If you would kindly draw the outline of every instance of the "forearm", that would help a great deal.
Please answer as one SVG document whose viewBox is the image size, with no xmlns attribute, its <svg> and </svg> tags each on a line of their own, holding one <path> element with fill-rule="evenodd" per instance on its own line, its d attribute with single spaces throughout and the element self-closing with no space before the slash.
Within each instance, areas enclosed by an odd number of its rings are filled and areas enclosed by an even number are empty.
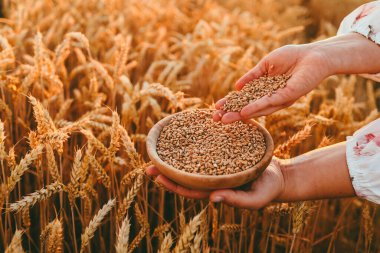
<svg viewBox="0 0 380 253">
<path fill-rule="evenodd" d="M 317 51 L 323 55 L 330 75 L 337 74 L 375 74 L 380 72 L 380 46 L 359 34 L 355 33 L 351 33 L 349 34 L 332 37 L 328 39 L 309 44 L 312 49 Z"/>
<path fill-rule="evenodd" d="M 285 187 L 283 193 L 278 197 L 277 201 L 296 201 L 328 198 L 347 197 L 354 196 L 355 194 L 351 182 L 346 162 L 345 149 L 345 142 L 309 152 L 292 159 L 282 161 L 282 170 L 285 180 Z"/>
</svg>

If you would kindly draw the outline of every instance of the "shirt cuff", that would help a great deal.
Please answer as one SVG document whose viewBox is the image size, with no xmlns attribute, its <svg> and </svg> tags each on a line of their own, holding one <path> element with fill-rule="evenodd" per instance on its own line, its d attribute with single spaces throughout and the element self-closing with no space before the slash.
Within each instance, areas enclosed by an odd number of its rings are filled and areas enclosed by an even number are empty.
<svg viewBox="0 0 380 253">
<path fill-rule="evenodd" d="M 380 126 L 380 118 L 359 130 L 352 136 L 347 136 L 346 149 L 346 158 L 350 176 L 352 181 L 352 184 L 357 196 L 368 200 L 375 203 L 380 204 Z"/>
<path fill-rule="evenodd" d="M 375 1 L 363 5 L 358 8 L 344 18 L 338 30 L 337 35 L 347 34 L 353 32 L 358 33 L 369 39 L 380 46 L 380 1 Z M 361 76 L 371 79 L 375 81 L 380 82 L 380 73 L 376 74 L 362 74 Z"/>
</svg>

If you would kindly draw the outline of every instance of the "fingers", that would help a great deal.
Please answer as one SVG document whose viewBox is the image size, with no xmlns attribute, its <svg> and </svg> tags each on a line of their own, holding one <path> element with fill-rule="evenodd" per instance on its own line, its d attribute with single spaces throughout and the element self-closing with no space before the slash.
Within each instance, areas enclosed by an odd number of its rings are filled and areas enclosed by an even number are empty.
<svg viewBox="0 0 380 253">
<path fill-rule="evenodd" d="M 145 171 L 148 176 L 158 176 L 160 173 L 158 169 L 158 168 L 153 165 L 152 165 L 148 167 L 147 167 Z"/>
<path fill-rule="evenodd" d="M 222 121 L 222 123 L 227 124 L 229 124 L 236 121 L 242 120 L 242 118 L 238 112 L 227 112 L 220 110 L 213 112 L 213 120 L 216 121 Z"/>
<path fill-rule="evenodd" d="M 235 87 L 237 90 L 241 90 L 244 86 L 245 84 L 266 74 L 264 60 L 261 60 L 257 65 L 244 75 L 235 83 Z"/>
<path fill-rule="evenodd" d="M 265 201 L 265 199 L 259 196 L 252 191 L 241 191 L 235 190 L 228 189 L 224 190 L 219 190 L 212 192 L 210 196 L 210 200 L 213 202 L 222 202 L 228 205 L 236 207 L 252 209 L 257 209 L 261 208 L 269 202 L 270 201 Z"/>
<path fill-rule="evenodd" d="M 263 109 L 264 110 L 257 111 L 248 115 L 245 115 L 241 117 L 245 119 L 246 119 L 259 117 L 268 115 L 280 110 L 288 106 L 284 105 L 280 105 L 282 106 L 276 106 Z"/>
<path fill-rule="evenodd" d="M 246 119 L 250 118 L 255 117 L 266 115 L 273 112 L 281 109 L 292 104 L 294 101 L 293 97 L 287 95 L 288 91 L 280 90 L 270 96 L 265 96 L 246 106 L 242 109 L 240 113 L 241 117 Z"/>
<path fill-rule="evenodd" d="M 223 116 L 226 112 L 222 110 L 216 110 L 213 114 L 213 120 L 215 121 L 219 121 L 221 120 Z"/>
<path fill-rule="evenodd" d="M 226 112 L 221 119 L 222 123 L 227 124 L 229 124 L 233 122 L 241 120 L 242 118 L 239 112 Z"/>
<path fill-rule="evenodd" d="M 163 186 L 168 190 L 188 198 L 199 199 L 204 199 L 209 197 L 210 192 L 208 191 L 194 190 L 186 188 L 175 183 L 164 176 L 160 174 L 158 168 L 153 165 L 146 168 L 146 174 L 150 176 L 157 176 L 155 182 Z"/>
<path fill-rule="evenodd" d="M 215 103 L 215 108 L 217 109 L 221 109 L 226 101 L 228 99 L 225 98 L 223 98 L 219 100 Z"/>
<path fill-rule="evenodd" d="M 195 190 L 189 189 L 179 185 L 173 182 L 164 176 L 160 175 L 156 177 L 156 182 L 162 185 L 170 191 L 171 191 L 178 194 L 188 198 L 197 199 L 203 199 L 208 198 L 210 193 L 209 191 Z"/>
</svg>

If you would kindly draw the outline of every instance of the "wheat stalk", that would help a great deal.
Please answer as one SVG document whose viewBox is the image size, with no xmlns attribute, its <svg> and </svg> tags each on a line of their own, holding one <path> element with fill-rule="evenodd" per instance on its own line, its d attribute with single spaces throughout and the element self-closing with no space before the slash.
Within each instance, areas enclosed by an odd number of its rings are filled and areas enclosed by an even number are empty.
<svg viewBox="0 0 380 253">
<path fill-rule="evenodd" d="M 82 174 L 81 172 L 83 168 L 81 158 L 82 160 L 82 153 L 80 149 L 78 149 L 75 153 L 75 157 L 74 159 L 73 166 L 70 177 L 70 182 L 67 188 L 68 189 L 70 201 L 72 205 L 75 198 L 78 196 L 80 184 L 82 181 Z"/>
<path fill-rule="evenodd" d="M 19 230 L 16 230 L 13 236 L 11 243 L 10 243 L 5 251 L 5 253 L 23 253 L 25 252 L 22 247 L 22 237 L 23 231 Z"/>
<path fill-rule="evenodd" d="M 160 249 L 158 252 L 159 253 L 169 253 L 170 251 L 170 249 L 173 243 L 173 239 L 172 238 L 171 233 L 168 233 L 164 238 L 161 244 Z"/>
<path fill-rule="evenodd" d="M 25 228 L 29 228 L 31 225 L 30 215 L 30 211 L 29 208 L 25 208 L 22 212 L 22 223 Z"/>
<path fill-rule="evenodd" d="M 0 119 L 0 160 L 4 160 L 7 156 L 7 154 L 5 150 L 5 137 L 4 124 Z"/>
<path fill-rule="evenodd" d="M 312 127 L 313 126 L 308 124 L 304 126 L 304 128 L 299 131 L 295 134 L 287 141 L 276 148 L 274 152 L 274 155 L 280 157 L 288 158 L 289 156 L 290 149 L 297 145 L 309 137 L 311 132 Z"/>
<path fill-rule="evenodd" d="M 243 228 L 241 224 L 224 224 L 219 227 L 220 232 L 221 231 L 232 232 L 239 232 L 244 229 Z"/>
<path fill-rule="evenodd" d="M 155 230 L 153 232 L 152 237 L 155 237 L 160 235 L 163 234 L 170 229 L 170 224 L 164 224 L 162 225 L 161 225 L 155 228 Z"/>
<path fill-rule="evenodd" d="M 39 201 L 44 200 L 48 198 L 55 193 L 61 192 L 63 189 L 63 184 L 59 183 L 60 182 L 56 182 L 43 188 L 35 192 L 34 192 L 18 201 L 14 203 L 10 204 L 9 210 L 15 212 L 23 211 L 27 208 L 31 207 L 36 203 Z"/>
<path fill-rule="evenodd" d="M 37 132 L 41 135 L 56 131 L 56 128 L 52 119 L 51 118 L 49 113 L 43 106 L 35 97 L 31 96 L 29 96 L 30 103 L 32 104 L 35 118 L 37 123 Z"/>
<path fill-rule="evenodd" d="M 123 253 L 128 251 L 129 242 L 130 225 L 130 221 L 128 216 L 126 216 L 123 221 L 121 226 L 119 229 L 117 237 L 116 250 L 117 253 Z"/>
<path fill-rule="evenodd" d="M 106 188 L 109 188 L 111 185 L 111 180 L 107 173 L 104 169 L 99 163 L 94 156 L 90 156 L 89 159 L 93 169 L 96 175 L 98 180 L 102 182 Z"/>
<path fill-rule="evenodd" d="M 62 182 L 62 180 L 56 163 L 53 148 L 48 144 L 45 145 L 46 151 L 46 155 L 48 167 L 50 173 L 54 181 Z"/>
<path fill-rule="evenodd" d="M 120 140 L 121 136 L 119 124 L 120 120 L 118 114 L 115 112 L 113 112 L 112 115 L 112 120 L 111 135 L 111 139 L 109 148 L 109 152 L 110 162 L 112 163 L 116 154 L 120 147 Z"/>
<path fill-rule="evenodd" d="M 210 206 L 212 210 L 212 232 L 211 236 L 214 242 L 215 241 L 216 241 L 218 230 L 219 223 L 218 214 L 218 209 L 213 206 L 215 205 L 211 204 Z"/>
<path fill-rule="evenodd" d="M 22 175 L 28 170 L 28 166 L 35 160 L 37 159 L 42 152 L 43 148 L 42 144 L 41 146 L 38 146 L 27 154 L 21 160 L 18 165 L 16 165 L 12 171 L 10 176 L 7 180 L 7 191 L 10 192 L 14 189 L 15 185 L 20 181 Z"/>
<path fill-rule="evenodd" d="M 186 252 L 188 251 L 196 233 L 201 223 L 201 216 L 203 215 L 204 211 L 203 209 L 199 214 L 194 217 L 185 227 L 183 231 L 178 240 L 177 244 L 174 249 L 173 252 L 178 253 L 182 252 Z"/>
<path fill-rule="evenodd" d="M 128 249 L 128 253 L 132 253 L 133 251 L 138 245 L 147 233 L 148 234 L 149 234 L 150 226 L 146 216 L 144 216 L 139 208 L 137 202 L 135 205 L 135 212 L 136 218 L 141 227 L 140 231 L 139 232 L 135 238 L 133 240 L 130 245 Z"/>
<path fill-rule="evenodd" d="M 45 247 L 45 252 L 60 253 L 64 252 L 63 251 L 62 245 L 63 241 L 63 229 L 61 221 L 59 219 L 55 219 L 55 220 L 49 223 L 43 231 L 40 236 L 42 245 L 46 246 Z"/>
<path fill-rule="evenodd" d="M 124 217 L 126 213 L 134 199 L 143 183 L 143 175 L 139 175 L 135 180 L 134 183 L 128 192 L 127 195 L 122 201 L 118 209 L 117 214 L 117 222 L 120 222 Z"/>
<path fill-rule="evenodd" d="M 84 252 L 85 248 L 88 246 L 91 239 L 93 237 L 96 230 L 98 228 L 105 217 L 111 210 L 115 204 L 116 203 L 116 199 L 111 199 L 102 207 L 89 223 L 81 237 L 82 242 L 80 252 Z"/>
</svg>

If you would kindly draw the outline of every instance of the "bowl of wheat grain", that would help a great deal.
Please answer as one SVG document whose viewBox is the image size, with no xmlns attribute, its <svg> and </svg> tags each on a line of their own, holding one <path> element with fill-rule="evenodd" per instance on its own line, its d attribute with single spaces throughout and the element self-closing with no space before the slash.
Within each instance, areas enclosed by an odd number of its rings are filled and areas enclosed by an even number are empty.
<svg viewBox="0 0 380 253">
<path fill-rule="evenodd" d="M 213 110 L 205 109 L 196 109 L 173 114 L 163 119 L 153 126 L 147 137 L 147 152 L 153 164 L 159 169 L 162 174 L 175 182 L 188 188 L 205 190 L 238 187 L 256 179 L 270 163 L 274 147 L 272 138 L 267 130 L 254 120 L 240 121 L 228 124 L 213 121 L 212 116 Z"/>
</svg>

